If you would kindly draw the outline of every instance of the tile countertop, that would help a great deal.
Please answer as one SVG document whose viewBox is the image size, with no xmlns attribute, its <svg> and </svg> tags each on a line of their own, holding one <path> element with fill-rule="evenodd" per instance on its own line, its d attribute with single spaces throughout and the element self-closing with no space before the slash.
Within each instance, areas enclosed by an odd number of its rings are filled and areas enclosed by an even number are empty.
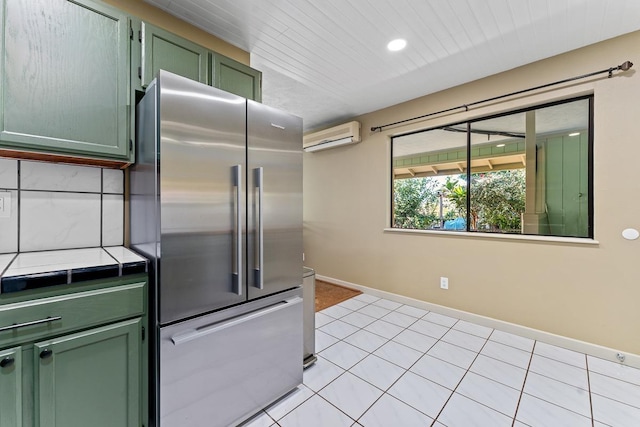
<svg viewBox="0 0 640 427">
<path fill-rule="evenodd" d="M 147 260 L 128 249 L 122 246 L 63 250 L 6 254 L 0 254 L 0 293 L 6 293 L 91 280 L 117 277 L 147 272 Z"/>
</svg>

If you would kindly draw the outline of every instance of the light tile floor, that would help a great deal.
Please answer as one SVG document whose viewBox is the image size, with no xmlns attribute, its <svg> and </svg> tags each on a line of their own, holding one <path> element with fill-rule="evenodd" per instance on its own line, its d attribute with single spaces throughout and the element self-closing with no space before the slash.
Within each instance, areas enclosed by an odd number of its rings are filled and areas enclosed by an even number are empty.
<svg viewBox="0 0 640 427">
<path fill-rule="evenodd" d="M 401 427 L 424 426 L 447 427 L 640 427 L 640 370 L 540 342 L 366 294 L 362 294 L 316 314 L 316 349 L 318 361 L 304 371 L 304 384 L 247 422 L 243 427 L 351 427 Z"/>
</svg>

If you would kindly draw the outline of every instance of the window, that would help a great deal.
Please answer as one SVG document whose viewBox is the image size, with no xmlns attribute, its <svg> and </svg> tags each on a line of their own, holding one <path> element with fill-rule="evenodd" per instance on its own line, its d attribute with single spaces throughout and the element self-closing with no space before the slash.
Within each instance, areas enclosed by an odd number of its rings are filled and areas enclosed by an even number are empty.
<svg viewBox="0 0 640 427">
<path fill-rule="evenodd" d="M 570 100 L 398 136 L 392 139 L 392 227 L 399 228 L 593 238 L 592 124 L 593 96 Z"/>
</svg>

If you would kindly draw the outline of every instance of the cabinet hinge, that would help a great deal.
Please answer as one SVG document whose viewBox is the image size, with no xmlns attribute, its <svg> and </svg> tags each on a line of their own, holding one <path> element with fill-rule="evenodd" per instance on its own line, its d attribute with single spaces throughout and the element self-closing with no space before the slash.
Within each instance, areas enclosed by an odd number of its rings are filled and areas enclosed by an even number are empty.
<svg viewBox="0 0 640 427">
<path fill-rule="evenodd" d="M 138 38 L 139 42 L 142 42 L 142 32 L 140 29 L 138 32 Z"/>
<path fill-rule="evenodd" d="M 145 327 L 142 327 L 142 340 L 144 341 L 146 338 L 146 331 Z"/>
<path fill-rule="evenodd" d="M 133 40 L 134 35 L 134 31 L 132 27 L 130 27 L 130 40 Z"/>
<path fill-rule="evenodd" d="M 138 67 L 138 76 L 140 80 L 142 78 L 141 73 L 141 67 Z"/>
<path fill-rule="evenodd" d="M 129 151 L 132 152 L 133 150 L 133 143 L 132 139 L 130 139 L 129 144 Z"/>
</svg>

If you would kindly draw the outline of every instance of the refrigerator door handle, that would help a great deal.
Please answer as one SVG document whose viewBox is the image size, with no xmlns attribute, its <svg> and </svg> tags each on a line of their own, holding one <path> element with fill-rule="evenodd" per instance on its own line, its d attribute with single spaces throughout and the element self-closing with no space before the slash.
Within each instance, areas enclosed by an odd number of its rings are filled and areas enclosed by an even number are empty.
<svg viewBox="0 0 640 427">
<path fill-rule="evenodd" d="M 242 166 L 239 164 L 232 167 L 234 175 L 235 199 L 234 197 L 235 209 L 234 234 L 235 245 L 234 264 L 232 276 L 233 285 L 237 287 L 236 290 L 237 295 L 242 296 L 242 213 L 241 205 L 242 187 Z"/>
<path fill-rule="evenodd" d="M 264 167 L 254 168 L 254 178 L 255 186 L 257 191 L 256 204 L 255 208 L 257 213 L 256 248 L 254 274 L 254 286 L 259 289 L 264 289 L 264 233 L 263 212 L 264 190 Z"/>
<path fill-rule="evenodd" d="M 297 296 L 286 300 L 284 300 L 269 306 L 232 319 L 186 332 L 171 337 L 171 342 L 176 346 L 198 339 L 203 338 L 227 328 L 241 324 L 253 319 L 278 311 L 296 304 L 302 303 L 303 299 Z"/>
</svg>

